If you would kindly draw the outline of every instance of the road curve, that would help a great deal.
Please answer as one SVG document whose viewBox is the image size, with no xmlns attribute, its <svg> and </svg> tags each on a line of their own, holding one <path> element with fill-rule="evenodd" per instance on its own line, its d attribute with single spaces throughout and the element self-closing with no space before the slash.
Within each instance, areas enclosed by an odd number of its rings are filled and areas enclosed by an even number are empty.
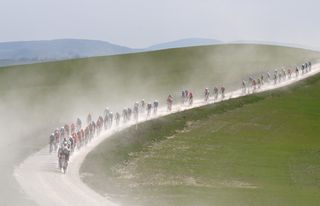
<svg viewBox="0 0 320 206">
<path fill-rule="evenodd" d="M 49 149 L 48 146 L 24 160 L 19 166 L 15 168 L 14 175 L 28 197 L 39 205 L 51 206 L 75 206 L 73 205 L 82 206 L 103 206 L 111 206 L 120 205 L 115 202 L 113 202 L 107 197 L 101 196 L 82 182 L 79 173 L 79 169 L 87 154 L 106 138 L 118 131 L 127 128 L 133 124 L 132 122 L 117 129 L 112 129 L 95 138 L 86 146 L 79 151 L 78 151 L 71 157 L 69 169 L 66 175 L 63 175 L 57 168 L 57 158 L 56 154 L 48 154 Z M 271 83 L 263 85 L 257 92 L 261 92 L 278 88 L 283 87 L 316 74 L 320 72 L 320 66 L 318 64 L 313 66 L 312 71 L 296 78 L 294 73 L 292 79 L 284 81 L 275 85 Z M 192 107 L 183 107 L 180 105 L 175 105 L 173 108 L 173 112 L 177 112 L 205 105 L 204 100 L 196 100 Z M 241 88 L 232 92 L 226 93 L 226 99 L 235 98 L 242 96 Z M 158 117 L 169 114 L 164 108 L 160 108 Z M 214 103 L 211 99 L 209 103 Z"/>
</svg>

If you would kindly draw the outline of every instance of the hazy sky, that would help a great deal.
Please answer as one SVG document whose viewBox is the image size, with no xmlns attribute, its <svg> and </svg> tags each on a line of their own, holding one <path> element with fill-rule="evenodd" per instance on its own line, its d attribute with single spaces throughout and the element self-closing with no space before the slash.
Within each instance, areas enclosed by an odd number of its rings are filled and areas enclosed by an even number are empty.
<svg viewBox="0 0 320 206">
<path fill-rule="evenodd" d="M 78 38 L 103 40 L 131 47 L 144 47 L 156 43 L 191 37 L 213 38 L 225 41 L 246 40 L 272 41 L 298 44 L 320 48 L 320 27 L 319 23 L 320 17 L 320 0 L 314 0 L 156 0 L 52 0 L 0 0 L 0 41 L 35 40 L 66 38 Z"/>
</svg>

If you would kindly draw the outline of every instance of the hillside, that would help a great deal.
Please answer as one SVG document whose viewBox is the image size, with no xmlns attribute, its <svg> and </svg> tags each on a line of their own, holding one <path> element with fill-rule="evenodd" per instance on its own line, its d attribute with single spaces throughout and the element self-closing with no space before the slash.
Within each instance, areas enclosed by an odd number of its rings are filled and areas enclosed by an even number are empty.
<svg viewBox="0 0 320 206">
<path fill-rule="evenodd" d="M 129 128 L 107 139 L 88 155 L 81 169 L 81 173 L 84 181 L 102 194 L 106 194 L 123 205 L 175 205 L 203 205 L 218 205 L 223 206 L 244 205 L 279 205 L 283 206 L 318 205 L 320 198 L 319 194 L 320 190 L 320 141 L 319 137 L 320 109 L 318 104 L 320 97 L 319 89 L 320 83 L 320 74 L 289 87 L 235 99 L 186 111 L 143 123 L 136 127 Z"/>
<path fill-rule="evenodd" d="M 47 135 L 55 128 L 78 117 L 84 117 L 90 111 L 95 119 L 107 105 L 113 112 L 121 110 L 144 98 L 147 101 L 160 100 L 160 105 L 164 104 L 166 96 L 170 93 L 177 97 L 182 89 L 192 88 L 196 97 L 201 95 L 204 87 L 212 87 L 216 85 L 225 85 L 227 89 L 239 86 L 243 78 L 261 71 L 267 71 L 287 64 L 300 63 L 308 59 L 319 58 L 319 53 L 305 50 L 282 47 L 251 45 L 219 45 L 176 49 L 105 57 L 101 57 L 17 66 L 5 67 L 0 70 L 0 111 L 1 115 L 0 122 L 2 134 L 11 137 L 2 139 L 3 145 L 7 145 L 11 140 L 26 139 L 30 138 L 27 144 L 19 145 L 19 154 L 29 153 L 40 146 L 47 142 Z M 19 130 L 15 130 L 18 124 Z"/>
<path fill-rule="evenodd" d="M 227 86 L 227 91 L 232 85 L 238 87 L 242 78 L 260 71 L 265 71 L 288 64 L 299 63 L 315 58 L 320 58 L 320 53 L 305 50 L 282 47 L 251 45 L 220 45 L 177 49 L 104 57 L 100 57 L 16 66 L 0 68 L 0 121 L 2 138 L 0 140 L 0 155 L 5 156 L 7 161 L 2 162 L 3 173 L 2 177 L 3 185 L 7 185 L 4 195 L 9 199 L 16 200 L 16 196 L 9 196 L 20 189 L 12 175 L 13 168 L 27 156 L 40 149 L 48 143 L 49 135 L 53 129 L 75 120 L 79 115 L 82 119 L 90 111 L 95 119 L 107 105 L 114 112 L 143 98 L 147 101 L 151 101 L 157 98 L 161 104 L 170 91 L 175 96 L 180 95 L 180 89 L 193 88 L 197 95 L 201 95 L 203 87 L 223 84 Z M 13 152 L 7 152 L 8 147 Z"/>
</svg>

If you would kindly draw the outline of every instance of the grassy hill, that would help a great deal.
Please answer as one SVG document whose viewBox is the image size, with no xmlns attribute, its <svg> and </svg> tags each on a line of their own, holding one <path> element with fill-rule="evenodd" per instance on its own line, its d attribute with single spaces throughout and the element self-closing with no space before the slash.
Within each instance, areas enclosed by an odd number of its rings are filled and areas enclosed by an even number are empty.
<svg viewBox="0 0 320 206">
<path fill-rule="evenodd" d="M 81 105 L 94 99 L 94 103 L 89 106 L 101 106 L 110 103 L 119 104 L 119 100 L 127 99 L 130 103 L 138 99 L 152 97 L 162 99 L 170 92 L 180 94 L 180 89 L 191 88 L 195 90 L 202 89 L 207 86 L 220 85 L 226 85 L 227 89 L 240 85 L 241 79 L 257 72 L 266 71 L 283 66 L 302 62 L 319 57 L 319 53 L 305 50 L 274 46 L 244 45 L 221 45 L 215 46 L 185 48 L 135 54 L 62 61 L 10 67 L 0 69 L 0 93 L 4 94 L 13 91 L 23 91 L 21 95 L 25 96 L 33 102 L 63 98 L 67 101 L 77 105 L 80 97 Z"/>
<path fill-rule="evenodd" d="M 143 98 L 149 101 L 155 99 L 163 100 L 169 92 L 178 95 L 181 89 L 190 88 L 202 92 L 204 86 L 224 84 L 229 88 L 240 83 L 242 77 L 253 73 L 288 64 L 300 63 L 306 60 L 320 57 L 319 53 L 305 50 L 282 47 L 251 45 L 218 45 L 220 46 L 199 47 L 176 49 L 145 53 L 73 60 L 0 68 L 0 130 L 2 138 L 0 138 L 0 155 L 7 157 L 0 165 L 7 194 L 13 194 L 20 190 L 12 175 L 12 171 L 15 165 L 32 153 L 48 143 L 48 136 L 54 128 L 74 119 L 78 116 L 82 117 L 89 112 L 93 113 L 94 119 L 107 105 L 114 111 Z M 17 196 L 7 195 L 9 199 L 17 199 Z"/>
<path fill-rule="evenodd" d="M 0 68 L 0 106 L 2 134 L 11 137 L 1 140 L 6 142 L 1 145 L 7 145 L 9 141 L 24 139 L 24 144 L 15 149 L 24 157 L 24 150 L 31 151 L 47 142 L 47 135 L 56 127 L 79 116 L 83 117 L 89 112 L 93 113 L 94 119 L 107 106 L 114 111 L 121 109 L 125 106 L 129 106 L 143 98 L 147 101 L 151 101 L 157 98 L 161 104 L 169 92 L 177 96 L 182 89 L 191 88 L 199 94 L 204 87 L 224 84 L 227 90 L 240 84 L 241 79 L 249 74 L 267 70 L 289 64 L 298 63 L 320 57 L 319 53 L 305 50 L 274 46 L 246 45 L 219 45 L 187 48 L 114 56 L 61 61 Z"/>
<path fill-rule="evenodd" d="M 218 205 L 222 206 L 269 205 L 289 206 L 298 205 L 318 205 L 320 201 L 320 126 L 319 90 L 320 84 L 320 74 L 286 88 L 240 98 L 183 112 L 147 122 L 140 125 L 137 130 L 133 127 L 119 133 L 108 139 L 88 155 L 81 169 L 84 181 L 102 194 L 107 194 L 124 205 L 185 205 Z"/>
</svg>

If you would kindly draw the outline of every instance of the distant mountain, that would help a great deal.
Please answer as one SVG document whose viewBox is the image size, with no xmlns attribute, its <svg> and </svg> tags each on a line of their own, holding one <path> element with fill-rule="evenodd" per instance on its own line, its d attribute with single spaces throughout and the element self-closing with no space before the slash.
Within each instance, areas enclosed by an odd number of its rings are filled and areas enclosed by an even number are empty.
<svg viewBox="0 0 320 206">
<path fill-rule="evenodd" d="M 8 42 L 0 43 L 0 65 L 4 65 L 17 64 L 38 62 L 77 58 L 97 56 L 103 56 L 112 55 L 135 52 L 136 50 L 126 47 L 113 44 L 108 42 L 92 40 L 68 39 L 61 39 L 57 40 L 32 41 L 18 42 Z"/>
<path fill-rule="evenodd" d="M 224 42 L 218 40 L 212 39 L 194 38 L 187 38 L 189 39 L 184 39 L 168 42 L 154 45 L 150 47 L 146 48 L 146 50 L 150 50 L 149 51 L 166 49 L 175 48 L 187 47 L 196 46 L 207 45 L 211 45 L 220 44 Z"/>
<path fill-rule="evenodd" d="M 134 49 L 118 45 L 103 41 L 92 40 L 72 39 L 45 40 L 37 41 L 4 42 L 0 44 L 0 66 L 4 66 L 22 64 L 27 64 L 40 62 L 53 61 L 68 59 L 80 58 L 98 56 L 105 56 L 145 51 L 151 51 L 175 48 L 185 47 L 207 45 L 220 44 L 223 42 L 212 39 L 190 38 L 188 39 L 183 39 L 175 41 L 157 44 L 147 48 L 138 49 Z"/>
</svg>

